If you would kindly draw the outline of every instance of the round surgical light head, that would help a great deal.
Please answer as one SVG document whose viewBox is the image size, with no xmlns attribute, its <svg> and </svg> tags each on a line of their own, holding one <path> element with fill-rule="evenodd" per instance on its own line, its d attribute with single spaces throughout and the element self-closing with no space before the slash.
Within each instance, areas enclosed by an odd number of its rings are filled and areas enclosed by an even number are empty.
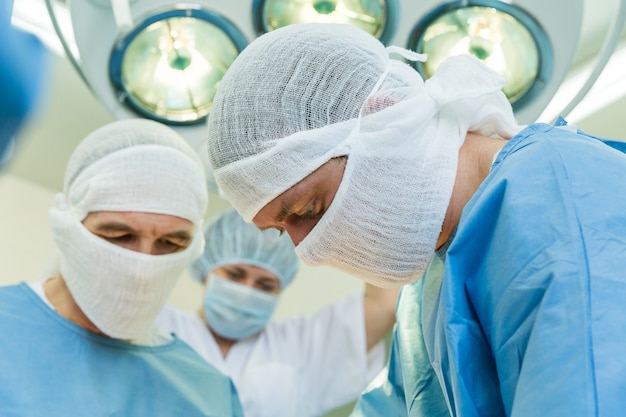
<svg viewBox="0 0 626 417">
<path fill-rule="evenodd" d="M 109 62 L 110 77 L 120 100 L 142 115 L 169 124 L 191 124 L 203 121 L 209 113 L 218 84 L 227 69 L 247 43 L 245 36 L 231 23 L 223 17 L 207 10 L 187 7 L 171 9 L 153 14 L 142 21 L 115 44 Z"/>
<path fill-rule="evenodd" d="M 256 30 L 260 34 L 268 32 L 290 24 L 301 23 L 340 23 L 354 25 L 376 37 L 384 43 L 390 39 L 397 26 L 397 0 L 253 0 L 253 13 Z"/>
<path fill-rule="evenodd" d="M 429 55 L 425 63 L 416 63 L 417 70 L 426 78 L 431 76 L 442 61 L 451 56 L 467 53 L 475 55 L 489 67 L 507 80 L 502 90 L 515 108 L 528 101 L 537 82 L 542 82 L 550 68 L 550 47 L 545 34 L 535 21 L 520 9 L 505 3 L 495 2 L 475 3 L 458 3 L 441 6 L 429 14 L 417 24 L 410 37 L 408 48 Z"/>
</svg>

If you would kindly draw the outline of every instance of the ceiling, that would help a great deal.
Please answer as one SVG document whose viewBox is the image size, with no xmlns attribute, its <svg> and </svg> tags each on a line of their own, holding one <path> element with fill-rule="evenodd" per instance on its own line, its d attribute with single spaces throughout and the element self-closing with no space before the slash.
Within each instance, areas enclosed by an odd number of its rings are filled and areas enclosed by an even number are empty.
<svg viewBox="0 0 626 417">
<path fill-rule="evenodd" d="M 49 69 L 49 88 L 37 113 L 19 135 L 14 155 L 3 169 L 3 174 L 14 175 L 44 187 L 56 190 L 61 188 L 64 169 L 66 163 L 73 149 L 82 138 L 95 129 L 113 120 L 112 116 L 91 92 L 68 61 L 59 55 L 53 53 Z M 599 136 L 609 137 L 626 141 L 626 132 L 623 127 L 623 119 L 626 114 L 626 95 L 622 95 L 609 104 L 577 121 L 577 125 L 582 129 Z M 606 27 L 606 13 L 587 19 L 594 22 L 592 33 L 583 40 L 579 53 L 580 57 L 593 56 L 593 51 L 598 49 L 598 41 L 593 36 L 603 38 L 602 28 Z M 216 201 L 218 211 L 228 203 Z M 567 19 L 567 11 L 563 11 L 562 19 Z M 586 9 L 585 13 L 594 13 L 593 9 Z M 23 0 L 15 0 L 16 4 Z"/>
</svg>

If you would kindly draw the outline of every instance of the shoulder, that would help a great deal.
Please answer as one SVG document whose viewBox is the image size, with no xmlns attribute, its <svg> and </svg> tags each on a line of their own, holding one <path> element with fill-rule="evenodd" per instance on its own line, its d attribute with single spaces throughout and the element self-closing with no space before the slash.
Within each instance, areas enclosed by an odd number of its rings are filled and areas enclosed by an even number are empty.
<svg viewBox="0 0 626 417">
<path fill-rule="evenodd" d="M 23 283 L 1 286 L 0 287 L 0 296 L 8 296 L 6 297 L 24 295 L 24 291 L 29 287 L 26 283 L 22 282 Z"/>
<path fill-rule="evenodd" d="M 343 331 L 350 332 L 352 328 L 362 328 L 363 319 L 363 294 L 355 294 L 343 298 L 323 306 L 313 313 L 300 315 L 274 320 L 267 325 L 261 336 L 266 339 L 297 343 L 304 345 L 309 344 L 323 333 L 328 337 Z"/>
<path fill-rule="evenodd" d="M 30 289 L 26 283 L 18 284 L 0 287 L 0 312 L 15 312 L 18 307 L 30 305 L 32 302 L 36 302 L 37 297 L 35 293 Z"/>
<path fill-rule="evenodd" d="M 307 314 L 301 314 L 274 320 L 266 327 L 277 328 L 301 325 L 305 326 L 316 322 L 330 319 L 334 317 L 349 314 L 354 311 L 358 311 L 362 312 L 363 306 L 363 294 L 354 294 L 339 299 L 324 305 L 315 311 Z"/>
<path fill-rule="evenodd" d="M 15 285 L 0 287 L 0 328 L 4 336 L 13 329 L 16 331 L 23 331 L 25 326 L 30 326 L 31 323 L 36 324 L 38 320 L 29 320 L 31 312 L 36 313 L 36 309 L 34 309 L 27 292 L 29 290 L 27 285 Z"/>
<path fill-rule="evenodd" d="M 175 338 L 169 345 L 165 346 L 162 349 L 156 348 L 151 351 L 158 356 L 162 362 L 172 369 L 174 369 L 192 380 L 200 380 L 208 378 L 216 381 L 221 380 L 227 381 L 230 379 L 208 362 L 192 347 L 180 338 Z"/>
<path fill-rule="evenodd" d="M 626 168 L 626 155 L 608 145 L 604 141 L 576 130 L 542 124 L 535 124 L 526 128 L 508 142 L 498 155 L 490 173 L 475 195 L 480 198 L 487 199 L 492 203 L 499 199 L 506 200 L 512 196 L 517 207 L 527 204 L 531 206 L 547 206 L 552 201 L 558 205 L 575 201 L 571 196 L 582 190 L 593 190 L 602 176 L 606 181 L 618 187 L 617 180 Z"/>
<path fill-rule="evenodd" d="M 168 331 L 177 333 L 185 329 L 197 327 L 196 326 L 197 321 L 194 316 L 195 312 L 186 312 L 169 305 L 165 305 L 159 313 L 156 319 L 156 322 L 159 326 Z"/>
<path fill-rule="evenodd" d="M 585 157 L 590 153 L 597 153 L 601 155 L 619 155 L 620 153 L 606 144 L 604 140 L 573 129 L 538 123 L 527 127 L 509 140 L 496 159 L 494 169 L 506 161 L 506 165 L 510 166 L 517 162 L 536 165 L 543 163 L 550 164 L 565 164 L 581 156 Z"/>
</svg>

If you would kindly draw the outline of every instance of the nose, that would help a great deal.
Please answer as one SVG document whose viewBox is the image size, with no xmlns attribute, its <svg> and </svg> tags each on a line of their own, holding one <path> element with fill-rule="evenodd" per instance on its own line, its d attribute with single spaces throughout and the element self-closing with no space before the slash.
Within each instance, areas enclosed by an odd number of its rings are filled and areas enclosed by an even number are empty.
<svg viewBox="0 0 626 417">
<path fill-rule="evenodd" d="M 287 233 L 291 239 L 294 245 L 297 246 L 308 234 L 313 227 L 306 227 L 301 224 L 297 225 L 285 225 L 284 228 Z"/>
<path fill-rule="evenodd" d="M 244 278 L 237 282 L 240 284 L 243 285 L 250 287 L 254 287 L 255 283 L 255 281 L 253 277 L 246 275 Z"/>
<path fill-rule="evenodd" d="M 284 230 L 288 233 L 291 239 L 295 246 L 299 245 L 308 235 L 315 226 L 317 225 L 321 218 L 321 216 L 316 216 L 312 218 L 305 218 L 299 217 L 285 221 L 283 225 Z"/>
<path fill-rule="evenodd" d="M 131 249 L 133 250 L 140 253 L 157 255 L 154 243 L 149 239 L 138 239 L 135 246 L 135 247 Z"/>
</svg>

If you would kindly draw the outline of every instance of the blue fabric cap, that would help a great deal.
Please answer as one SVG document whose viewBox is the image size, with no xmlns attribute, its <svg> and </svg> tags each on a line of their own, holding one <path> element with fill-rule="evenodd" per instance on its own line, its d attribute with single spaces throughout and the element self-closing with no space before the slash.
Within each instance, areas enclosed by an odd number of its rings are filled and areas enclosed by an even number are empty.
<svg viewBox="0 0 626 417">
<path fill-rule="evenodd" d="M 279 232 L 273 229 L 262 231 L 253 224 L 246 223 L 240 215 L 234 209 L 226 212 L 206 226 L 204 233 L 206 241 L 205 249 L 203 255 L 190 266 L 190 273 L 196 281 L 205 282 L 208 273 L 219 267 L 234 264 L 248 264 L 266 269 L 277 276 L 283 290 L 292 281 L 298 269 L 299 263 L 293 243 L 287 235 L 281 236 Z"/>
</svg>

